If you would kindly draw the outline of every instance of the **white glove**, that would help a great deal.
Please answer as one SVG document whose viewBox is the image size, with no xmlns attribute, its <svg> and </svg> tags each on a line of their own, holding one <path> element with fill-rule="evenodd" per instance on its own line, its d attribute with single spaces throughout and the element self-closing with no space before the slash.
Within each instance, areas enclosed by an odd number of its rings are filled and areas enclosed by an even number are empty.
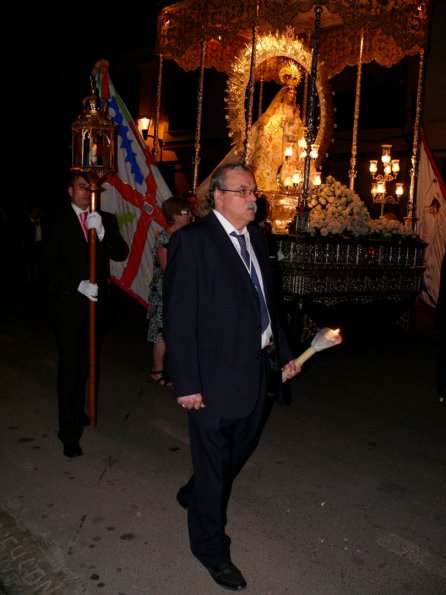
<svg viewBox="0 0 446 595">
<path fill-rule="evenodd" d="M 96 212 L 90 212 L 87 217 L 87 226 L 89 230 L 95 227 L 98 238 L 101 242 L 105 234 L 105 229 L 102 222 L 102 218 L 100 214 Z"/>
<path fill-rule="evenodd" d="M 78 291 L 82 294 L 86 296 L 90 301 L 94 302 L 98 302 L 98 285 L 87 280 L 82 280 L 78 287 Z"/>
</svg>

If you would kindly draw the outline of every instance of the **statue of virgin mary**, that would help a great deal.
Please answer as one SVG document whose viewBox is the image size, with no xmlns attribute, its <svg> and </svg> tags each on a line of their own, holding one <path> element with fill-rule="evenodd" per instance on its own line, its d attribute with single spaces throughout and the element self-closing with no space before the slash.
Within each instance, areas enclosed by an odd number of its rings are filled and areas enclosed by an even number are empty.
<svg viewBox="0 0 446 595">
<path fill-rule="evenodd" d="M 258 188 L 263 191 L 277 191 L 277 177 L 280 167 L 284 165 L 285 159 L 293 157 L 296 162 L 296 153 L 298 149 L 298 142 L 305 137 L 305 129 L 300 117 L 300 110 L 296 102 L 296 90 L 294 86 L 284 86 L 279 91 L 266 110 L 252 127 L 250 149 L 247 161 L 253 169 Z"/>
<path fill-rule="evenodd" d="M 292 162 L 297 168 L 297 154 L 298 142 L 305 137 L 305 128 L 300 116 L 300 109 L 296 101 L 296 87 L 302 77 L 298 67 L 291 68 L 288 64 L 280 70 L 280 80 L 283 85 L 277 93 L 265 111 L 251 127 L 250 139 L 247 159 L 247 163 L 252 167 L 258 188 L 263 192 L 277 192 L 279 188 L 277 182 L 277 178 L 280 166 L 285 164 L 287 155 L 293 154 Z M 200 185 L 197 190 L 198 201 L 201 202 L 208 191 L 210 175 Z M 232 149 L 217 166 L 230 162 L 241 161 L 242 157 Z"/>
</svg>

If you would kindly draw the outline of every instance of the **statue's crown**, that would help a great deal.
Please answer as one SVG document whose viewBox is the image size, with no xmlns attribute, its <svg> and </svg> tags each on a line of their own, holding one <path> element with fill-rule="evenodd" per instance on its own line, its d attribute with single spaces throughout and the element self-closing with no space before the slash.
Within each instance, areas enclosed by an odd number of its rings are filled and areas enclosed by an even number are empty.
<svg viewBox="0 0 446 595">
<path fill-rule="evenodd" d="M 283 85 L 296 87 L 300 83 L 302 76 L 301 70 L 294 61 L 290 60 L 279 70 L 279 77 L 280 81 Z"/>
</svg>

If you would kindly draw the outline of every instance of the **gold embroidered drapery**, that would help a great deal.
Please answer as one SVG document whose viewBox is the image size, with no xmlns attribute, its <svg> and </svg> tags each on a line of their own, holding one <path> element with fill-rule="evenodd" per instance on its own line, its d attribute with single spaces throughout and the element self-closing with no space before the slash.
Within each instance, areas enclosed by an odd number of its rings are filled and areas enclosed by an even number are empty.
<svg viewBox="0 0 446 595">
<path fill-rule="evenodd" d="M 259 34 L 275 31 L 283 32 L 287 26 L 293 27 L 296 34 L 305 35 L 313 30 L 315 6 L 322 6 L 319 60 L 323 62 L 329 78 L 340 72 L 345 66 L 357 64 L 357 51 L 362 28 L 364 32 L 363 63 L 374 60 L 380 64 L 389 67 L 398 62 L 406 55 L 415 55 L 425 47 L 428 33 L 428 15 L 432 4 L 431 0 L 389 0 L 385 2 L 378 0 L 289 0 L 285 3 L 281 0 L 259 0 Z M 198 68 L 200 64 L 200 44 L 204 39 L 207 43 L 205 68 L 213 67 L 220 71 L 229 72 L 234 55 L 238 54 L 250 39 L 256 12 L 257 0 L 184 0 L 162 10 L 158 17 L 158 51 L 163 53 L 167 59 L 173 59 L 186 71 Z"/>
</svg>

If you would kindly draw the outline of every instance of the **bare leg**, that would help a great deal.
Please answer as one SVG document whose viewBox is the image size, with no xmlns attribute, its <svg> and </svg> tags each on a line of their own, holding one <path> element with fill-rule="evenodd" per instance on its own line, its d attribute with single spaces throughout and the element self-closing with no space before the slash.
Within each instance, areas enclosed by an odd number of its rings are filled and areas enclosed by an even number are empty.
<svg viewBox="0 0 446 595">
<path fill-rule="evenodd" d="M 165 354 L 166 350 L 164 342 L 160 342 L 156 343 L 153 343 L 152 362 L 152 370 L 160 371 L 164 369 L 164 362 Z"/>
<path fill-rule="evenodd" d="M 164 342 L 153 343 L 152 362 L 152 370 L 150 373 L 150 378 L 155 381 L 162 385 L 172 386 L 170 379 L 164 370 L 164 364 L 165 354 L 166 350 Z"/>
</svg>

